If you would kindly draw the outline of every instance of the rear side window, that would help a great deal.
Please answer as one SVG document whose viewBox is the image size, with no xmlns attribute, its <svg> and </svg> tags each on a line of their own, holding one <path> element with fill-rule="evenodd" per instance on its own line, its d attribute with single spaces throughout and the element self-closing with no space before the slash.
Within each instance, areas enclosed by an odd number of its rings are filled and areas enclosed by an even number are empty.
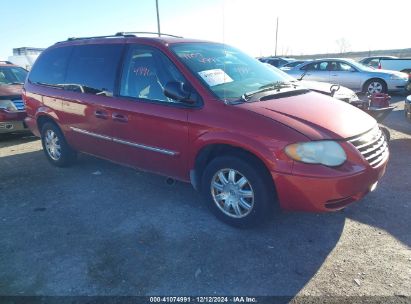
<svg viewBox="0 0 411 304">
<path fill-rule="evenodd" d="M 74 47 L 68 67 L 65 82 L 65 89 L 86 93 L 113 96 L 116 76 L 118 66 L 124 45 L 120 44 L 110 44 L 106 45 L 83 45 Z"/>
<path fill-rule="evenodd" d="M 50 49 L 44 52 L 38 59 L 34 65 L 29 75 L 29 81 L 33 83 L 45 84 L 54 85 L 58 85 L 63 84 L 68 61 L 72 48 L 70 47 L 63 47 L 57 48 Z"/>
</svg>

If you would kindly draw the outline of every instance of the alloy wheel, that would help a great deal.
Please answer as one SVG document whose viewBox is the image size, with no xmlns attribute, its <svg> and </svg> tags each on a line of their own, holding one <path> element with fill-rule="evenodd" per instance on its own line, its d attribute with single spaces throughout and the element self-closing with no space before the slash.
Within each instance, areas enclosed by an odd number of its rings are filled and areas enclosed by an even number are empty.
<svg viewBox="0 0 411 304">
<path fill-rule="evenodd" d="M 218 171 L 213 177 L 211 181 L 211 191 L 214 202 L 223 213 L 234 218 L 242 218 L 248 215 L 252 211 L 254 204 L 254 192 L 250 182 L 242 173 L 233 169 L 229 169 L 225 168 Z"/>
<path fill-rule="evenodd" d="M 57 161 L 60 159 L 61 155 L 61 148 L 58 136 L 57 135 L 53 130 L 47 130 L 45 136 L 45 145 L 47 152 L 51 159 Z"/>
<path fill-rule="evenodd" d="M 380 82 L 376 81 L 371 82 L 368 86 L 368 93 L 374 94 L 375 93 L 381 93 L 383 90 L 383 86 Z"/>
</svg>

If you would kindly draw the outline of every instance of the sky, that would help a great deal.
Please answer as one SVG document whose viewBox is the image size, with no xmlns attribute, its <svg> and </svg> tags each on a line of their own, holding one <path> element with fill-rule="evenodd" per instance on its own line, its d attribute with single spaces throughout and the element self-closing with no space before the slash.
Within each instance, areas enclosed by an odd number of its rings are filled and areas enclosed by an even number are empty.
<svg viewBox="0 0 411 304">
<path fill-rule="evenodd" d="M 339 52 L 343 48 L 350 51 L 365 51 L 381 49 L 411 48 L 409 13 L 411 9 L 411 0 L 392 0 L 388 1 L 372 0 L 343 1 L 339 0 L 296 0 L 292 1 L 266 0 L 158 0 L 162 32 L 187 37 L 227 43 L 243 50 L 253 56 L 266 56 L 275 54 L 276 19 L 279 19 L 277 55 L 295 55 Z M 91 36 L 113 34 L 120 31 L 157 31 L 155 0 L 18 0 L 0 0 L 0 8 L 2 23 L 0 31 L 0 59 L 5 60 L 12 55 L 12 49 L 18 47 L 46 47 L 70 37 Z"/>
</svg>

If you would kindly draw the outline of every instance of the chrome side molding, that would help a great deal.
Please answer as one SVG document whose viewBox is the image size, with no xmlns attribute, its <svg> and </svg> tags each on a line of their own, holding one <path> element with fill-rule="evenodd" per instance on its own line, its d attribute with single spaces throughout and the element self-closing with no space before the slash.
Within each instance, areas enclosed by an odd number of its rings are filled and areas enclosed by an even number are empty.
<svg viewBox="0 0 411 304">
<path fill-rule="evenodd" d="M 128 141 L 117 138 L 111 137 L 104 135 L 77 128 L 74 127 L 70 127 L 71 130 L 75 132 L 93 137 L 100 139 L 117 143 L 137 148 L 155 152 L 171 156 L 175 156 L 179 154 L 178 152 L 174 151 L 146 145 Z"/>
</svg>

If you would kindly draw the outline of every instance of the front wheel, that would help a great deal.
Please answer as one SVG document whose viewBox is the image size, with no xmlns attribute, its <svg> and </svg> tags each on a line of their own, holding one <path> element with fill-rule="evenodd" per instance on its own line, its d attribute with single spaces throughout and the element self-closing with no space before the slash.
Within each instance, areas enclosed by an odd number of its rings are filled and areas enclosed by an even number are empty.
<svg viewBox="0 0 411 304">
<path fill-rule="evenodd" d="M 52 123 L 46 123 L 42 128 L 41 134 L 41 138 L 43 149 L 48 160 L 54 165 L 60 167 L 65 167 L 70 165 L 74 161 L 76 157 L 76 153 L 67 143 L 65 139 L 63 134 L 56 124 Z"/>
<path fill-rule="evenodd" d="M 263 223 L 267 218 L 270 205 L 275 201 L 272 181 L 270 179 L 264 167 L 252 161 L 246 161 L 240 158 L 224 156 L 216 158 L 209 163 L 204 172 L 202 182 L 202 191 L 207 201 L 209 209 L 221 220 L 230 225 L 238 227 L 251 227 Z"/>
<path fill-rule="evenodd" d="M 386 93 L 387 91 L 387 86 L 385 82 L 381 80 L 377 79 L 372 79 L 368 81 L 367 81 L 365 85 L 364 86 L 364 93 L 369 94 L 382 93 Z"/>
<path fill-rule="evenodd" d="M 389 142 L 391 138 L 390 131 L 389 132 L 388 128 L 381 126 L 380 127 L 380 128 L 384 135 L 387 142 Z"/>
</svg>

